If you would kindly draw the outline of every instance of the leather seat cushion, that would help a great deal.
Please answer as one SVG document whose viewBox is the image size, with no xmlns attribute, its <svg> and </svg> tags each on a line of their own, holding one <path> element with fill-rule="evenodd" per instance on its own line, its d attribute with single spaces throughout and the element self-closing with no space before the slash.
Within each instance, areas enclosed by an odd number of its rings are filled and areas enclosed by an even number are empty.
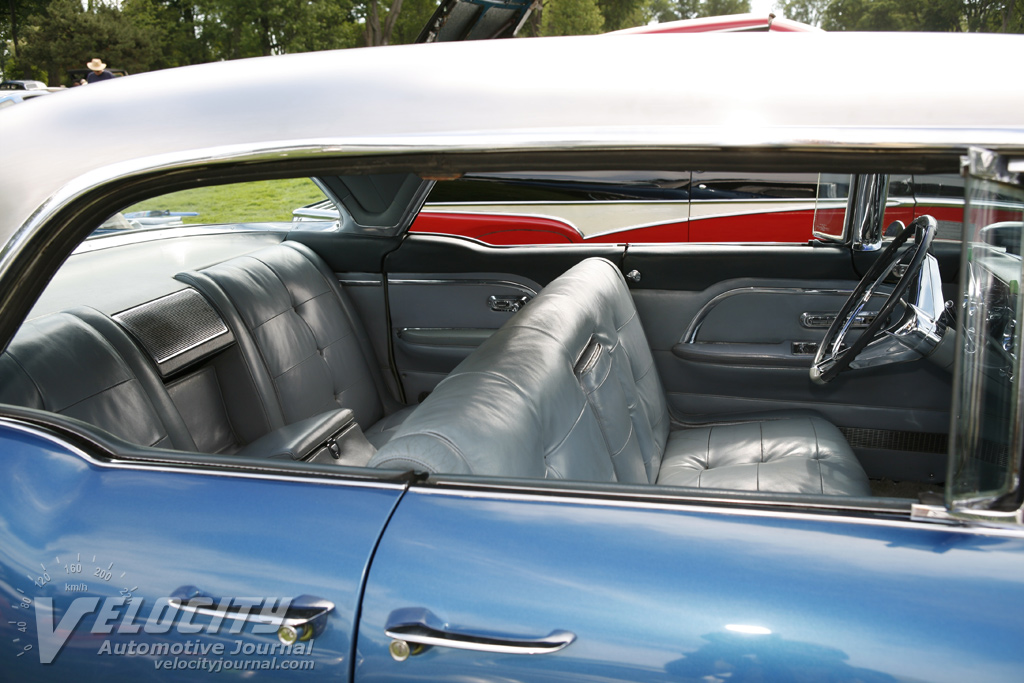
<svg viewBox="0 0 1024 683">
<path fill-rule="evenodd" d="M 692 428 L 670 433 L 657 483 L 663 485 L 739 490 L 816 494 L 871 495 L 867 476 L 845 439 L 836 427 L 820 417 L 786 417 L 775 419 Z"/>
</svg>

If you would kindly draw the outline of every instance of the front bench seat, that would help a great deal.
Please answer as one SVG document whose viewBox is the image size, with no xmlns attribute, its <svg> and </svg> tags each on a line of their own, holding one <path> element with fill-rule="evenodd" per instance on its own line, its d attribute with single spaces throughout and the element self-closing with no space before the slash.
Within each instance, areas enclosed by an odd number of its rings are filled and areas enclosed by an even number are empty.
<svg viewBox="0 0 1024 683">
<path fill-rule="evenodd" d="M 370 466 L 444 473 L 553 478 L 811 494 L 870 495 L 867 477 L 848 444 L 835 427 L 823 419 L 782 413 L 758 419 L 672 430 L 662 386 L 632 298 L 618 269 L 606 259 L 587 259 L 560 276 L 445 378 L 370 462 Z"/>
<path fill-rule="evenodd" d="M 302 243 L 286 242 L 203 269 L 179 274 L 176 278 L 198 289 L 220 313 L 233 332 L 262 402 L 264 414 L 251 419 L 266 421 L 252 431 L 267 432 L 331 410 L 349 407 L 370 443 L 378 447 L 387 441 L 412 408 L 403 408 L 388 394 L 367 335 L 353 306 L 322 259 Z"/>
<path fill-rule="evenodd" d="M 754 421 L 696 427 L 670 433 L 656 482 L 661 485 L 753 491 L 835 494 L 870 496 L 870 489 L 866 475 L 845 439 L 835 426 L 819 416 L 797 417 L 780 416 L 777 420 L 767 417 Z"/>
</svg>

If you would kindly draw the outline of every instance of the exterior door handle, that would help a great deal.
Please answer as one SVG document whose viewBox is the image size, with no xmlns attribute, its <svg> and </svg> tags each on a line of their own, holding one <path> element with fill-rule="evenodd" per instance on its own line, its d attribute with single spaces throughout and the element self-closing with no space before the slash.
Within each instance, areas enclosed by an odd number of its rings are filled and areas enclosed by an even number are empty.
<svg viewBox="0 0 1024 683">
<path fill-rule="evenodd" d="M 430 611 L 423 608 L 404 608 L 391 612 L 384 633 L 393 639 L 388 649 L 395 660 L 402 661 L 430 646 L 435 646 L 502 654 L 544 654 L 556 652 L 571 644 L 576 638 L 575 634 L 564 630 L 556 630 L 543 637 L 535 638 L 505 637 L 453 631 Z"/>
<path fill-rule="evenodd" d="M 298 641 L 307 641 L 320 635 L 326 627 L 328 613 L 335 609 L 335 603 L 309 595 L 302 595 L 292 599 L 282 614 L 275 610 L 269 614 L 264 610 L 255 610 L 248 603 L 244 606 L 231 606 L 229 600 L 224 599 L 218 600 L 207 595 L 194 586 L 183 586 L 172 593 L 168 601 L 170 605 L 184 612 L 262 625 L 268 627 L 268 633 L 275 628 L 280 641 L 288 646 Z"/>
</svg>

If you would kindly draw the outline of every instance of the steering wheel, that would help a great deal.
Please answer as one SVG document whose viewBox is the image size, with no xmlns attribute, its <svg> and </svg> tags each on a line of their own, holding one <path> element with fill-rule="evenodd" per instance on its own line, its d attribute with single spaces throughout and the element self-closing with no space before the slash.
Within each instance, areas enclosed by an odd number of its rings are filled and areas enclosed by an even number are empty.
<svg viewBox="0 0 1024 683">
<path fill-rule="evenodd" d="M 931 216 L 920 216 L 905 227 L 899 220 L 894 223 L 901 228 L 900 233 L 887 247 L 864 276 L 834 319 L 819 346 L 810 370 L 810 378 L 815 384 L 825 385 L 846 369 L 869 344 L 886 336 L 888 332 L 883 327 L 919 273 L 935 234 L 937 223 Z M 874 318 L 848 348 L 844 343 L 856 319 L 891 272 L 899 265 L 907 266 Z M 915 245 L 901 253 L 900 249 L 913 233 Z"/>
</svg>

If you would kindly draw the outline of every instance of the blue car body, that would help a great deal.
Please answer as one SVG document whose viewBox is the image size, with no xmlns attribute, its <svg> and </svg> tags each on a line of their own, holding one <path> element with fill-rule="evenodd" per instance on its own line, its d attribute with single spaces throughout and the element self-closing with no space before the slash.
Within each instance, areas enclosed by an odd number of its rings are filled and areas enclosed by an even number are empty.
<svg viewBox="0 0 1024 683">
<path fill-rule="evenodd" d="M 193 680 L 211 675 L 270 680 L 414 681 L 1013 681 L 1024 673 L 1024 539 L 1019 482 L 1021 403 L 1017 402 L 1020 254 L 976 236 L 967 217 L 963 242 L 934 243 L 937 301 L 966 295 L 965 312 L 991 302 L 975 292 L 990 286 L 1007 299 L 984 318 L 1004 343 L 991 372 L 962 373 L 971 326 L 961 323 L 956 365 L 937 365 L 946 346 L 904 364 L 854 369 L 827 387 L 811 383 L 804 345 L 824 332 L 807 324 L 791 337 L 728 336 L 793 313 L 832 314 L 881 251 L 887 173 L 944 173 L 965 154 L 970 200 L 992 212 L 982 227 L 1019 241 L 1024 99 L 963 54 L 986 53 L 998 64 L 1020 53 L 1019 37 L 786 35 L 624 36 L 372 49 L 222 64 L 132 76 L 96 89 L 84 88 L 0 115 L 6 145 L 25 163 L 0 168 L 0 344 L 17 362 L 31 324 L 58 315 L 109 318 L 130 331 L 124 313 L 202 281 L 201 274 L 273 248 L 319 253 L 362 317 L 385 392 L 406 399 L 383 419 L 439 404 L 477 349 L 493 340 L 571 266 L 597 255 L 629 281 L 677 432 L 693 428 L 697 416 L 814 408 L 843 428 L 869 477 L 945 487 L 943 494 L 716 489 L 560 477 L 555 463 L 542 476 L 345 463 L 344 440 L 333 429 L 259 448 L 299 419 L 255 437 L 216 432 L 231 448 L 176 448 L 166 439 L 135 442 L 114 429 L 137 418 L 129 405 L 103 425 L 46 403 L 50 385 L 38 384 L 39 403 L 0 404 L 0 680 Z M 857 179 L 843 233 L 803 245 L 583 245 L 501 248 L 449 236 L 406 234 L 433 185 L 475 171 L 673 168 L 846 172 Z M 234 226 L 174 226 L 93 234 L 112 215 L 147 200 L 197 186 L 312 176 L 338 211 L 305 232 L 301 222 Z M 216 377 L 223 395 L 245 372 L 230 364 L 245 341 L 236 326 L 207 357 L 189 357 L 194 345 L 167 356 L 185 360 L 154 380 L 181 408 L 189 429 L 223 411 L 233 428 L 270 404 L 188 405 L 180 397 Z M 759 77 L 739 74 L 744 93 L 718 76 L 741 72 L 736 38 L 776 59 L 785 74 L 805 65 L 819 76 L 856 55 L 863 57 L 849 85 L 823 81 L 785 95 Z M 940 64 L 921 78 L 922 100 L 894 106 L 903 86 L 875 79 L 895 48 L 928 51 Z M 1005 418 L 973 442 L 965 425 L 984 412 L 966 397 L 973 382 L 1006 382 Z M 478 452 L 495 451 L 549 417 L 497 408 Z M 680 84 L 668 78 L 680 51 L 720 56 L 720 68 Z M 940 445 L 866 447 L 855 439 L 880 433 L 940 438 Z M 102 360 L 88 355 L 46 379 L 74 384 Z M 263 98 L 268 82 L 292 83 L 325 99 Z M 67 124 L 100 114 L 108 121 L 94 139 L 79 141 Z M 77 351 L 43 335 L 34 348 L 66 360 Z M 1005 197 L 973 190 L 980 179 L 1009 188 Z M 514 65 L 505 78 L 494 78 L 495 65 Z M 962 76 L 962 92 L 939 88 Z M 995 276 L 960 280 L 984 267 Z"/>
</svg>

